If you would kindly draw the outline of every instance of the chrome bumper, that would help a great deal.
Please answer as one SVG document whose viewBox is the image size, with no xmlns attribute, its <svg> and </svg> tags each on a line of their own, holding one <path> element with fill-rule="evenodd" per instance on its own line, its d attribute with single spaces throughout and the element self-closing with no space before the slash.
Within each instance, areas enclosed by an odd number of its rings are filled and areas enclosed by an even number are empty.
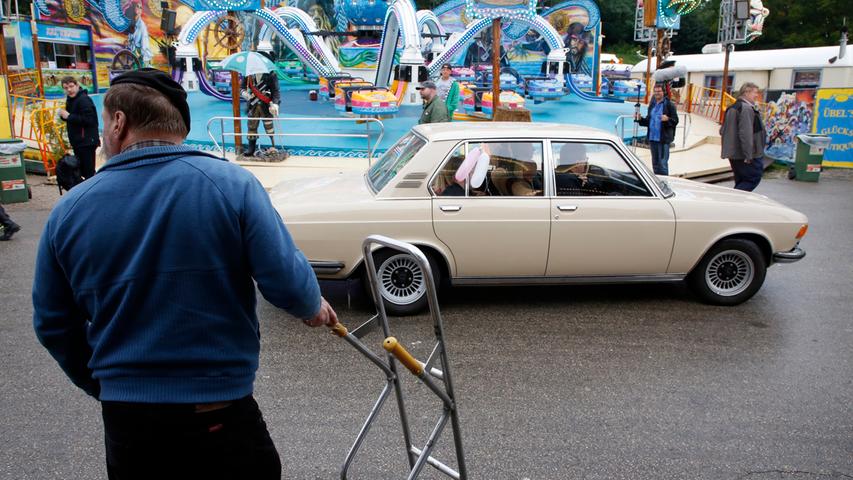
<svg viewBox="0 0 853 480">
<path fill-rule="evenodd" d="M 339 272 L 343 269 L 345 265 L 343 262 L 329 261 L 308 261 L 314 271 L 316 275 L 330 275 L 335 274 Z"/>
<path fill-rule="evenodd" d="M 774 263 L 793 263 L 798 261 L 802 259 L 806 256 L 806 252 L 798 246 L 795 246 L 792 250 L 785 252 L 777 252 L 773 254 L 773 259 Z"/>
</svg>

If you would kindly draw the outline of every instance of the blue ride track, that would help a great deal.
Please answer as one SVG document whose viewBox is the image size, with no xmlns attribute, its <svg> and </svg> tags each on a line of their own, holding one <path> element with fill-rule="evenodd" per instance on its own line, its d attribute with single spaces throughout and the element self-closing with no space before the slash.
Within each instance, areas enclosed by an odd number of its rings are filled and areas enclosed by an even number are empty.
<svg viewBox="0 0 853 480">
<path fill-rule="evenodd" d="M 603 97 L 592 95 L 581 90 L 575 85 L 571 74 L 566 74 L 566 83 L 571 93 L 586 101 L 592 102 L 613 103 L 624 103 L 624 99 Z"/>
</svg>

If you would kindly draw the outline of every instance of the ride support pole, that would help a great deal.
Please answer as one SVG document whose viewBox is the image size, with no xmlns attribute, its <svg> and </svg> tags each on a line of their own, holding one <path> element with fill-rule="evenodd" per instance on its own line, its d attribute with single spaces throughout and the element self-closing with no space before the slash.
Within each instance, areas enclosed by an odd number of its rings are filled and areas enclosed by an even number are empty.
<svg viewBox="0 0 853 480">
<path fill-rule="evenodd" d="M 38 93 L 43 99 L 45 95 L 40 57 L 40 53 L 37 30 L 37 25 L 35 19 L 35 3 L 31 3 L 31 25 L 34 60 L 37 74 L 38 86 Z"/>
<path fill-rule="evenodd" d="M 234 127 L 235 156 L 239 155 L 242 145 L 240 111 L 240 83 L 238 73 L 235 71 L 231 71 L 231 82 L 232 104 L 232 114 L 235 118 L 233 127 Z M 231 48 L 228 54 L 233 54 L 238 52 L 238 48 Z M 236 28 L 236 25 L 230 25 L 230 23 L 234 21 L 229 19 L 229 28 Z M 229 18 L 233 18 L 232 16 L 233 12 L 228 12 Z"/>
<path fill-rule="evenodd" d="M 493 70 L 492 75 L 493 79 L 492 92 L 492 116 L 494 117 L 500 104 L 500 64 L 501 18 L 499 17 L 492 20 L 492 66 Z"/>
<path fill-rule="evenodd" d="M 649 96 L 651 89 L 651 77 L 652 45 L 651 40 L 648 44 L 647 53 L 647 65 L 646 74 L 645 78 L 646 90 L 643 103 L 647 104 L 649 100 Z"/>
<path fill-rule="evenodd" d="M 725 112 L 725 98 L 726 92 L 728 88 L 728 75 L 730 55 L 731 48 L 731 44 L 724 44 L 725 49 L 724 66 L 721 90 L 720 99 L 719 117 L 718 121 L 721 125 L 723 123 Z"/>
<path fill-rule="evenodd" d="M 688 83 L 687 90 L 687 102 L 686 111 L 688 114 L 692 113 L 693 93 L 693 85 L 692 83 Z"/>
</svg>

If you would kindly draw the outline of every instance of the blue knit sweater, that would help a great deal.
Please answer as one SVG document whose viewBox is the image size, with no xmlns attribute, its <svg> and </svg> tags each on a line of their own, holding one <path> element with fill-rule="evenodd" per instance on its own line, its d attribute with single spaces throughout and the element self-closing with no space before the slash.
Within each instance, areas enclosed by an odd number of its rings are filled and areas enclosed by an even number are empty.
<svg viewBox="0 0 853 480">
<path fill-rule="evenodd" d="M 142 148 L 115 156 L 91 179 L 74 188 L 56 204 L 46 224 L 39 247 L 33 289 L 34 325 L 38 338 L 77 386 L 101 400 L 153 403 L 195 403 L 233 400 L 250 394 L 258 365 L 260 342 L 254 279 L 264 298 L 298 318 L 312 318 L 320 309 L 320 294 L 315 275 L 294 243 L 260 183 L 243 168 L 182 146 Z"/>
</svg>

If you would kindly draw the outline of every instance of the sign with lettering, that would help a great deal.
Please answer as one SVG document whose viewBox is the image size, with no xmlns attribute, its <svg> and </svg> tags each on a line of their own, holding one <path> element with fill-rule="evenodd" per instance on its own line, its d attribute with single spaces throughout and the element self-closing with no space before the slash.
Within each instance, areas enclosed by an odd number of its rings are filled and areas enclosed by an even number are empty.
<svg viewBox="0 0 853 480">
<path fill-rule="evenodd" d="M 832 138 L 832 143 L 825 149 L 823 165 L 838 167 L 853 168 L 853 88 L 840 88 L 838 89 L 821 89 L 817 91 L 815 111 L 814 133 L 827 135 Z"/>
<path fill-rule="evenodd" d="M 59 26 L 51 24 L 37 23 L 37 32 L 39 41 L 82 44 L 89 44 L 90 40 L 89 30 L 81 28 L 72 28 Z"/>
<path fill-rule="evenodd" d="M 21 166 L 21 162 L 20 155 L 16 154 L 14 155 L 0 155 L 0 168 L 13 168 Z"/>
</svg>

